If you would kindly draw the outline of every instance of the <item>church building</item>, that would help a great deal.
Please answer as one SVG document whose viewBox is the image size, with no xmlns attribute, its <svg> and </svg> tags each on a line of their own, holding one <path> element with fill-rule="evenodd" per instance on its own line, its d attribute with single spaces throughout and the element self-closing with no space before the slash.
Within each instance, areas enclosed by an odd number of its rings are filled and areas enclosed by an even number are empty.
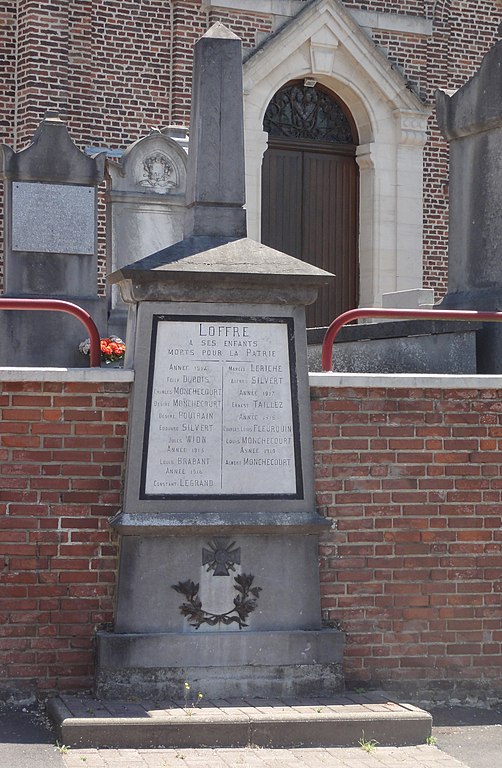
<svg viewBox="0 0 502 768">
<path fill-rule="evenodd" d="M 244 48 L 244 91 L 248 236 L 336 274 L 335 289 L 326 289 L 308 315 L 309 326 L 324 326 L 342 311 L 358 306 L 381 306 L 383 294 L 422 288 L 433 289 L 436 302 L 446 291 L 448 232 L 448 150 L 435 119 L 435 91 L 454 91 L 467 81 L 497 38 L 502 14 L 502 0 L 46 0 L 3 0 L 0 12 L 0 49 L 2 53 L 0 116 L 1 142 L 18 152 L 27 146 L 47 111 L 58 112 L 75 144 L 89 155 L 105 150 L 114 163 L 130 145 L 156 129 L 181 137 L 189 125 L 193 44 L 214 22 L 221 21 L 241 38 Z M 100 292 L 105 292 L 105 275 L 110 269 L 106 182 L 100 186 L 99 271 Z"/>
</svg>

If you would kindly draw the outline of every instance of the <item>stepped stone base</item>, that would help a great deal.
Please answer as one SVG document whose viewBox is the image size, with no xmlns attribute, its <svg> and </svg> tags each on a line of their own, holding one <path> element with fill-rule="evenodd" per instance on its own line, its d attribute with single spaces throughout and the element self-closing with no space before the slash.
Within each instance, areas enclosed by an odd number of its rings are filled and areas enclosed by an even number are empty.
<svg viewBox="0 0 502 768">
<path fill-rule="evenodd" d="M 432 719 L 428 713 L 413 706 L 390 700 L 383 692 L 322 698 L 231 700 L 215 701 L 203 699 L 195 707 L 191 701 L 198 696 L 191 688 L 186 701 L 132 702 L 101 700 L 85 696 L 63 696 L 49 701 L 49 712 L 56 725 L 58 740 L 68 746 L 84 748 L 227 747 L 257 746 L 268 747 L 300 747 L 357 746 L 360 739 L 375 740 L 382 746 L 400 746 L 422 744 L 431 733 Z"/>
<path fill-rule="evenodd" d="M 97 696 L 108 698 L 154 697 L 167 698 L 183 698 L 185 682 L 208 698 L 276 697 L 314 695 L 332 695 L 343 690 L 342 660 L 343 656 L 343 634 L 336 630 L 316 630 L 266 631 L 258 632 L 218 632 L 133 634 L 97 633 L 98 660 L 96 682 Z"/>
</svg>

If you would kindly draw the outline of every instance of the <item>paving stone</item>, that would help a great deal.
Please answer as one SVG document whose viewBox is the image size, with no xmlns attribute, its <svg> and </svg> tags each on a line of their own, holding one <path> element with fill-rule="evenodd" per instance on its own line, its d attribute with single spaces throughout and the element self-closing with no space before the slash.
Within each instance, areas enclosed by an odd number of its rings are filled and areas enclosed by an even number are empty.
<svg viewBox="0 0 502 768">
<path fill-rule="evenodd" d="M 342 768 L 467 768 L 461 762 L 433 747 L 422 745 L 413 747 L 377 747 L 370 754 L 359 748 L 267 749 L 263 748 L 221 749 L 181 749 L 121 750 L 73 750 L 62 757 L 67 768 L 72 768 L 84 766 L 95 768 L 140 768 L 201 768 L 281 768 Z M 81 757 L 87 758 L 82 762 Z"/>
<path fill-rule="evenodd" d="M 363 734 L 369 740 L 374 739 L 382 745 L 397 744 L 421 744 L 430 735 L 432 722 L 429 714 L 415 707 L 405 706 L 382 693 L 354 696 L 291 700 L 270 699 L 205 701 L 203 705 L 187 709 L 182 702 L 143 702 L 102 701 L 87 697 L 64 697 L 52 700 L 49 707 L 61 743 L 77 747 L 127 748 L 170 747 L 177 748 L 244 747 L 250 744 L 276 748 L 336 746 L 356 745 Z"/>
</svg>

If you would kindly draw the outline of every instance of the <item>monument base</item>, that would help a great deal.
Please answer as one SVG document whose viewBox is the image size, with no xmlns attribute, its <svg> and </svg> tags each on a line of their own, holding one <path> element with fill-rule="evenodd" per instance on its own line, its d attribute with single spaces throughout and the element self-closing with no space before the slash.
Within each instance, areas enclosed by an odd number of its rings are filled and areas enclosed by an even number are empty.
<svg viewBox="0 0 502 768">
<path fill-rule="evenodd" d="M 141 634 L 119 634 L 99 632 L 97 636 L 98 661 L 96 683 L 96 695 L 101 698 L 155 697 L 181 699 L 185 697 L 185 683 L 189 683 L 192 698 L 201 692 L 206 699 L 318 696 L 339 693 L 343 688 L 342 662 L 344 641 L 342 632 L 332 629 L 307 631 L 274 631 L 252 632 L 248 631 L 206 632 L 186 634 L 165 633 Z"/>
</svg>

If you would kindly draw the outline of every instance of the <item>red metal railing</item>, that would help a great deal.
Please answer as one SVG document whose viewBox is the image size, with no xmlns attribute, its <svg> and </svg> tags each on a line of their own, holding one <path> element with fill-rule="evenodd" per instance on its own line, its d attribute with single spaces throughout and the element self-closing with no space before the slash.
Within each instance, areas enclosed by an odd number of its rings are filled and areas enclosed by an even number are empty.
<svg viewBox="0 0 502 768">
<path fill-rule="evenodd" d="M 0 297 L 0 310 L 27 310 L 58 311 L 73 315 L 83 323 L 89 335 L 90 341 L 90 367 L 100 367 L 101 363 L 100 334 L 90 315 L 81 307 L 68 301 L 53 299 L 36 299 L 8 298 Z"/>
<path fill-rule="evenodd" d="M 502 322 L 502 312 L 488 311 L 464 310 L 417 309 L 360 308 L 347 311 L 340 315 L 331 323 L 324 337 L 322 348 L 322 370 L 327 373 L 332 371 L 333 342 L 340 329 L 349 322 L 362 318 L 424 319 L 431 320 L 444 320 L 453 321 L 458 320 L 490 322 Z"/>
</svg>

